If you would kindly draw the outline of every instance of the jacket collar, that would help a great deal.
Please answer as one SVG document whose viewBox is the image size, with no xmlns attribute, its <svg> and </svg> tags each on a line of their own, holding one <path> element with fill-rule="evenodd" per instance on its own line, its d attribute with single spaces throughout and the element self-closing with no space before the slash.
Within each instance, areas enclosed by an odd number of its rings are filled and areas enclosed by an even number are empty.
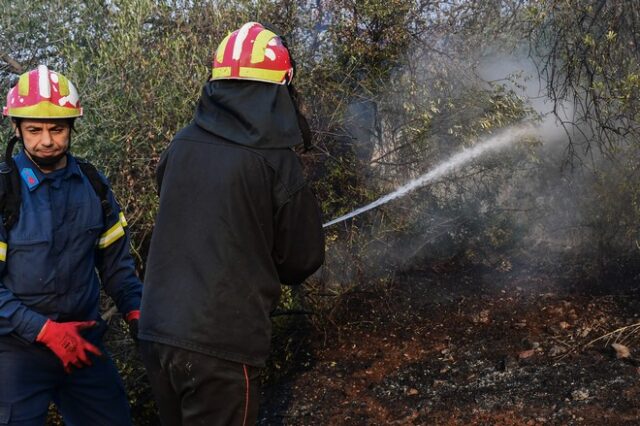
<svg viewBox="0 0 640 426">
<path fill-rule="evenodd" d="M 61 176 L 63 180 L 71 176 L 82 176 L 77 162 L 73 156 L 67 153 L 67 164 L 65 168 L 59 171 L 52 172 L 51 174 L 46 174 L 41 171 L 25 153 L 23 148 L 14 158 L 14 159 L 20 175 L 30 191 L 34 191 L 44 180 L 52 180 L 55 182 L 54 176 Z"/>
</svg>

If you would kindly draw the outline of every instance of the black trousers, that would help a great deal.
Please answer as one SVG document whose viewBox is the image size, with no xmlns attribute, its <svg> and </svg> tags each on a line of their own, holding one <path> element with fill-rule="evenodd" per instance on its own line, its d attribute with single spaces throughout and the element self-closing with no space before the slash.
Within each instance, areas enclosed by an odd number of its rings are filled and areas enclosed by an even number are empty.
<svg viewBox="0 0 640 426">
<path fill-rule="evenodd" d="M 254 367 L 167 345 L 140 340 L 140 348 L 143 361 L 146 367 L 154 396 L 158 405 L 160 417 L 163 426 L 246 426 L 255 425 L 257 419 L 259 403 L 259 368 Z"/>
</svg>

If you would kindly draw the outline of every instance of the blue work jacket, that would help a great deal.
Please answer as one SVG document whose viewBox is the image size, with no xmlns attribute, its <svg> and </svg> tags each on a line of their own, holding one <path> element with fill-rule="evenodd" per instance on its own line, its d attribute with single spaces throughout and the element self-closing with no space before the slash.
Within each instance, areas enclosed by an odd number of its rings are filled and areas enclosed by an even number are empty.
<svg viewBox="0 0 640 426">
<path fill-rule="evenodd" d="M 0 224 L 0 336 L 11 334 L 32 343 L 48 318 L 59 322 L 94 320 L 99 318 L 100 284 L 116 304 L 122 314 L 139 309 L 142 287 L 136 273 L 133 259 L 129 251 L 129 240 L 124 217 L 110 189 L 107 196 L 114 213 L 105 219 L 99 198 L 88 179 L 82 172 L 74 157 L 67 154 L 67 167 L 44 175 L 23 151 L 14 158 L 21 177 L 21 206 L 19 220 L 8 233 Z"/>
</svg>

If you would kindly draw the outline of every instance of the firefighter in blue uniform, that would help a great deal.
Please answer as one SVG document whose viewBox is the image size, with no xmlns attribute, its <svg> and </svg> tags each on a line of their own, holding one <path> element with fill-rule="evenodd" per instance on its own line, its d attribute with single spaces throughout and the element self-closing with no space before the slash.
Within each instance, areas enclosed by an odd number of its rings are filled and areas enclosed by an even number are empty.
<svg viewBox="0 0 640 426">
<path fill-rule="evenodd" d="M 3 163 L 0 239 L 0 425 L 45 425 L 50 401 L 55 402 L 67 425 L 131 425 L 126 393 L 114 363 L 107 354 L 101 341 L 106 325 L 99 315 L 100 287 L 112 298 L 132 329 L 136 329 L 142 288 L 130 253 L 126 223 L 105 178 L 89 166 L 68 153 L 74 119 L 83 115 L 76 89 L 64 76 L 41 66 L 20 76 L 18 84 L 9 91 L 3 114 L 11 119 L 17 140 L 23 143 L 18 155 L 11 157 L 12 145 Z M 18 208 L 11 209 L 11 200 L 19 200 Z"/>
</svg>

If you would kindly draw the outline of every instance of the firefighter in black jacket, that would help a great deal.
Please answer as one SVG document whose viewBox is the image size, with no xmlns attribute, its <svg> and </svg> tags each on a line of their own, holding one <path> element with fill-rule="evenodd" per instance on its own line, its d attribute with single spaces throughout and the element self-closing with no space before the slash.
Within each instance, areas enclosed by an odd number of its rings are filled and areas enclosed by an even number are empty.
<svg viewBox="0 0 640 426">
<path fill-rule="evenodd" d="M 139 327 L 142 353 L 164 425 L 246 425 L 255 423 L 258 409 L 258 374 L 268 355 L 271 335 L 270 313 L 280 297 L 280 284 L 298 285 L 318 269 L 324 259 L 324 239 L 318 205 L 303 177 L 300 163 L 291 147 L 303 142 L 297 112 L 289 90 L 294 68 L 288 50 L 279 37 L 259 24 L 251 22 L 227 36 L 216 50 L 211 80 L 205 85 L 192 123 L 178 133 L 162 156 L 158 169 L 160 204 L 148 259 Z"/>
</svg>

